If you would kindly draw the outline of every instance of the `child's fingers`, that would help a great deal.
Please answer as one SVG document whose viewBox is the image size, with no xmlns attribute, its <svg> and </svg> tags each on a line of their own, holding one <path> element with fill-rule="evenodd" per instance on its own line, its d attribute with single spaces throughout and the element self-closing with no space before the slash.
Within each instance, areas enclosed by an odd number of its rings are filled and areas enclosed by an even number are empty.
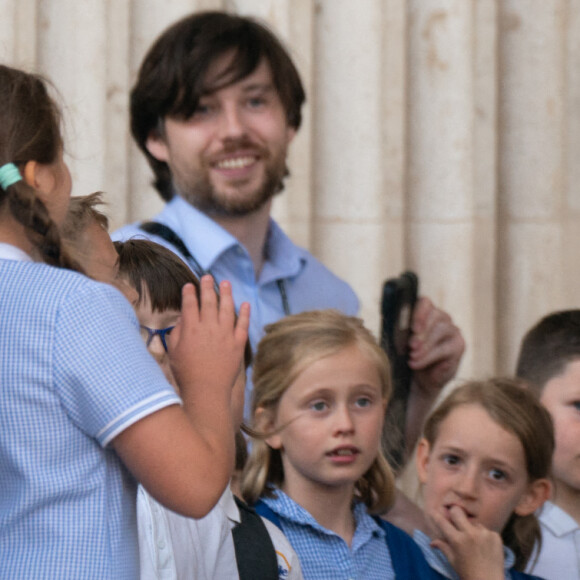
<svg viewBox="0 0 580 580">
<path fill-rule="evenodd" d="M 201 298 L 200 313 L 200 317 L 202 320 L 207 319 L 217 318 L 218 309 L 217 304 L 217 296 L 214 287 L 214 281 L 212 275 L 203 275 L 200 281 L 200 292 Z"/>
<path fill-rule="evenodd" d="M 246 302 L 241 304 L 238 315 L 238 319 L 236 324 L 235 331 L 236 337 L 245 342 L 247 339 L 249 329 L 250 317 L 250 304 Z"/>
<path fill-rule="evenodd" d="M 435 539 L 430 544 L 432 548 L 439 549 L 447 558 L 452 563 L 454 559 L 454 553 L 451 547 L 444 541 L 439 539 Z"/>
<path fill-rule="evenodd" d="M 479 526 L 477 523 L 475 524 L 470 521 L 465 512 L 461 507 L 457 506 L 452 506 L 449 512 L 451 521 L 457 530 L 462 531 L 469 531 Z"/>
<path fill-rule="evenodd" d="M 178 344 L 183 333 L 193 325 L 197 324 L 199 320 L 199 306 L 195 286 L 189 282 L 182 289 L 182 306 L 180 319 L 171 333 L 167 335 L 166 340 L 170 351 Z"/>
<path fill-rule="evenodd" d="M 231 282 L 224 280 L 219 285 L 220 294 L 219 309 L 219 317 L 221 321 L 229 322 L 230 320 L 233 324 L 235 317 L 235 307 L 232 292 Z"/>
<path fill-rule="evenodd" d="M 438 529 L 442 537 L 446 540 L 452 542 L 455 540 L 459 531 L 454 524 L 441 514 L 437 513 L 431 513 L 431 519 L 432 521 Z"/>
</svg>

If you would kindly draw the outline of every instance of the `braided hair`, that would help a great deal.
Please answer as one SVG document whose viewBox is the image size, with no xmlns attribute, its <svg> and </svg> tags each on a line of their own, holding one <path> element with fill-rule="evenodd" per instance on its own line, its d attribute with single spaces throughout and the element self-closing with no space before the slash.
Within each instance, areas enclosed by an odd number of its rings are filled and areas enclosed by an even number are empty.
<svg viewBox="0 0 580 580">
<path fill-rule="evenodd" d="M 51 164 L 57 160 L 63 145 L 60 129 L 61 115 L 55 102 L 48 93 L 46 81 L 40 76 L 24 72 L 4 65 L 0 65 L 0 166 L 11 163 L 15 164 L 21 172 L 28 161 L 34 161 L 41 164 Z M 45 205 L 38 197 L 34 189 L 22 179 L 12 184 L 0 189 L 0 207 L 9 211 L 13 218 L 25 228 L 26 235 L 38 252 L 44 262 L 50 265 L 79 271 L 83 271 L 62 246 L 58 227 L 51 218 Z"/>
</svg>

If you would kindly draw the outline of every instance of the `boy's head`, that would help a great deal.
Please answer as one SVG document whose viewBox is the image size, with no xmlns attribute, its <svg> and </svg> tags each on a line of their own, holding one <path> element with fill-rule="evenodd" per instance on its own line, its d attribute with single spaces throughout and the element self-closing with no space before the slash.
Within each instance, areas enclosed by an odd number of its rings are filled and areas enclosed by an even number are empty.
<svg viewBox="0 0 580 580">
<path fill-rule="evenodd" d="M 124 242 L 113 242 L 118 255 L 119 277 L 127 281 L 138 297 L 134 304 L 137 316 L 141 327 L 142 334 L 150 352 L 160 365 L 169 381 L 178 391 L 178 387 L 171 372 L 165 342 L 166 336 L 176 324 L 180 316 L 182 291 L 183 286 L 188 283 L 195 284 L 198 301 L 200 297 L 199 281 L 186 264 L 170 250 L 159 244 L 143 239 L 131 239 Z M 243 400 L 245 388 L 245 370 L 251 365 L 251 350 L 248 341 L 245 352 L 243 368 L 233 388 L 232 397 L 232 411 L 237 430 L 241 424 L 243 412 Z"/>
<path fill-rule="evenodd" d="M 113 242 L 118 256 L 119 278 L 124 279 L 137 295 L 134 306 L 141 328 L 141 333 L 150 352 L 161 367 L 168 381 L 179 390 L 170 368 L 166 345 L 166 336 L 177 323 L 180 318 L 182 289 L 185 284 L 192 283 L 195 287 L 199 299 L 199 283 L 197 278 L 184 262 L 171 251 L 159 244 L 143 239 L 131 239 L 124 242 Z"/>
<path fill-rule="evenodd" d="M 522 342 L 516 370 L 516 374 L 527 381 L 542 403 L 549 411 L 554 422 L 555 434 L 555 449 L 552 466 L 555 487 L 554 502 L 572 514 L 571 505 L 577 504 L 580 493 L 580 461 L 577 456 L 580 445 L 580 310 L 567 310 L 550 314 L 543 318 L 526 333 Z"/>
<path fill-rule="evenodd" d="M 528 381 L 539 396 L 549 380 L 564 373 L 569 363 L 580 359 L 580 309 L 555 312 L 544 317 L 527 332 L 522 341 L 516 368 L 516 375 Z"/>
</svg>

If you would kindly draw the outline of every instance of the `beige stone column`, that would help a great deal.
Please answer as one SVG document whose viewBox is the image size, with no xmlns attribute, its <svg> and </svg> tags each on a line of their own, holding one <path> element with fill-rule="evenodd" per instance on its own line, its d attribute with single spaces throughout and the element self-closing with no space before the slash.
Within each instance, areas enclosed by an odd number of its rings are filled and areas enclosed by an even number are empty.
<svg viewBox="0 0 580 580">
<path fill-rule="evenodd" d="M 499 238 L 498 349 L 499 369 L 503 372 L 513 371 L 517 349 L 522 333 L 542 315 L 548 311 L 563 306 L 566 273 L 563 267 L 563 215 L 566 194 L 564 101 L 566 49 L 566 2 L 562 0 L 547 2 L 540 0 L 526 1 L 508 0 L 500 3 L 501 29 L 499 47 L 501 77 L 499 107 L 499 207 L 500 227 Z"/>
<path fill-rule="evenodd" d="M 384 20 L 383 3 L 379 1 L 368 1 L 353 10 L 353 3 L 347 0 L 317 3 L 315 30 L 315 76 L 313 121 L 314 141 L 314 193 L 313 248 L 316 255 L 335 272 L 352 284 L 362 302 L 361 313 L 372 330 L 378 330 L 378 305 L 381 283 L 386 273 L 384 257 L 393 251 L 385 234 L 386 199 L 384 189 L 383 168 L 385 164 L 385 151 L 383 137 L 383 117 L 385 110 L 382 92 Z"/>
<path fill-rule="evenodd" d="M 410 266 L 420 274 L 422 292 L 451 314 L 464 333 L 467 342 L 471 346 L 476 332 L 473 275 L 475 264 L 474 241 L 474 209 L 475 199 L 474 174 L 474 4 L 463 0 L 409 1 L 409 17 L 408 158 L 407 198 L 409 226 L 406 231 Z M 462 375 L 473 374 L 473 350 L 467 350 L 462 367 Z"/>
<path fill-rule="evenodd" d="M 74 0 L 48 0 L 39 4 L 38 21 L 38 68 L 52 80 L 61 94 L 66 105 L 64 109 L 65 124 L 65 143 L 70 154 L 68 159 L 73 179 L 73 195 L 87 194 L 103 187 L 103 174 L 105 146 L 106 109 L 104 95 L 107 68 L 106 49 L 107 29 L 106 4 L 98 0 L 89 0 L 81 3 Z"/>
</svg>

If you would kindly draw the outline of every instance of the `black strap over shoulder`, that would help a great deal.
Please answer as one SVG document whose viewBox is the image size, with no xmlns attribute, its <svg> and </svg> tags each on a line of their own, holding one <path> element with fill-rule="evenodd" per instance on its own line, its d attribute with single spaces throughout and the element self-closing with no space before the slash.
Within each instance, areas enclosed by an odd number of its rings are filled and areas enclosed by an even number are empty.
<svg viewBox="0 0 580 580">
<path fill-rule="evenodd" d="M 241 522 L 234 527 L 232 531 L 237 564 L 240 580 L 278 580 L 278 564 L 275 549 L 265 524 L 255 510 L 234 495 L 235 501 L 239 509 Z"/>
<path fill-rule="evenodd" d="M 144 222 L 140 224 L 139 228 L 147 233 L 163 238 L 166 241 L 171 244 L 184 256 L 189 259 L 193 257 L 183 241 L 174 230 L 167 226 L 158 222 L 150 221 L 148 222 Z"/>
</svg>

